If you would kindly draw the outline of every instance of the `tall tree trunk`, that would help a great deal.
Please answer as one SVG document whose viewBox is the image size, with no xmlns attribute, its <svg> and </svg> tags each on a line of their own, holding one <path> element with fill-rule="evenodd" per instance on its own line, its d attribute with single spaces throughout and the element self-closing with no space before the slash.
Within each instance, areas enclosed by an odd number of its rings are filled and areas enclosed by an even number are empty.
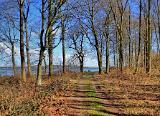
<svg viewBox="0 0 160 116">
<path fill-rule="evenodd" d="M 49 49 L 48 47 L 49 61 L 49 74 L 47 75 L 52 76 L 53 74 L 53 41 L 52 26 L 53 25 L 52 22 L 53 24 L 52 17 L 52 12 L 53 8 L 52 7 L 53 5 L 52 0 L 48 0 L 48 16 L 49 14 L 48 19 L 48 29 L 49 27 L 48 31 L 49 29 L 48 34 L 48 41 Z"/>
<path fill-rule="evenodd" d="M 106 40 L 106 72 L 108 75 L 109 71 L 109 37 L 107 37 Z"/>
<path fill-rule="evenodd" d="M 129 57 L 128 55 L 129 59 L 128 57 L 129 61 L 129 67 L 131 67 L 131 11 L 130 13 L 131 8 L 130 10 L 130 4 L 129 6 L 129 47 L 128 45 L 129 49 Z"/>
<path fill-rule="evenodd" d="M 123 23 L 123 14 L 121 14 L 120 21 L 120 27 L 116 27 L 119 29 L 117 29 L 119 34 L 119 67 L 122 74 L 123 69 L 123 65 L 124 61 L 123 56 L 123 33 L 122 29 Z"/>
<path fill-rule="evenodd" d="M 110 46 L 109 41 L 110 43 L 109 38 L 109 14 L 106 18 L 105 27 L 105 31 L 106 45 L 106 72 L 108 75 L 109 71 L 109 49 L 110 48 L 109 44 Z"/>
<path fill-rule="evenodd" d="M 118 58 L 119 60 L 119 56 L 118 53 L 119 55 L 118 48 L 119 50 L 118 37 L 118 33 L 116 29 L 116 55 L 117 53 L 116 57 L 117 69 L 119 68 L 119 63 Z"/>
<path fill-rule="evenodd" d="M 140 0 L 139 10 L 140 8 L 139 14 L 140 12 L 139 17 L 139 37 L 138 50 L 138 56 L 136 58 L 136 63 L 135 74 L 137 72 L 138 68 L 139 60 L 141 47 L 141 24 L 142 20 L 141 22 L 142 12 L 142 0 Z"/>
<path fill-rule="evenodd" d="M 160 22 L 159 20 L 158 27 L 158 31 L 159 35 L 158 33 L 159 37 L 159 41 L 157 38 L 158 43 L 157 41 L 157 47 L 159 55 L 160 53 Z"/>
<path fill-rule="evenodd" d="M 63 64 L 63 73 L 65 73 L 65 66 L 66 62 L 65 55 L 65 28 L 64 21 L 64 17 L 62 17 L 62 23 L 61 21 L 62 27 L 62 50 Z"/>
<path fill-rule="evenodd" d="M 150 20 L 150 16 L 151 4 L 151 0 L 148 0 L 148 7 L 147 20 L 147 45 L 146 58 L 146 73 L 149 73 L 150 72 L 151 64 L 151 33 Z"/>
<path fill-rule="evenodd" d="M 42 63 L 44 56 L 45 48 L 43 44 L 43 40 L 44 28 L 45 14 L 45 0 L 42 0 L 42 11 L 41 16 L 42 20 L 41 24 L 42 22 L 42 27 L 40 37 L 40 48 L 39 61 L 37 70 L 37 74 L 36 85 L 41 85 L 42 83 Z"/>
<path fill-rule="evenodd" d="M 49 47 L 48 51 L 49 57 L 49 72 L 48 76 L 52 76 L 53 74 L 53 48 L 51 47 Z M 49 46 L 53 46 L 51 44 Z M 50 40 L 50 42 L 51 42 L 51 41 Z"/>
<path fill-rule="evenodd" d="M 113 43 L 114 53 L 114 67 L 116 67 L 116 50 L 115 43 Z"/>
<path fill-rule="evenodd" d="M 157 9 L 158 13 L 157 11 L 158 23 L 158 32 L 159 38 L 159 42 L 157 42 L 157 47 L 159 55 L 160 53 L 160 11 L 159 4 L 159 0 L 157 0 Z"/>
<path fill-rule="evenodd" d="M 94 25 L 93 20 L 92 22 L 92 30 L 94 37 L 95 41 L 95 45 L 97 54 L 98 66 L 99 70 L 99 74 L 103 73 L 102 72 L 102 54 L 100 48 L 99 41 L 98 43 L 98 38 Z"/>
<path fill-rule="evenodd" d="M 27 20 L 23 21 L 25 22 L 25 26 L 26 38 L 26 47 L 27 61 L 27 65 L 28 73 L 28 77 L 32 76 L 31 75 L 31 68 L 30 59 L 29 46 L 29 39 L 28 30 L 28 26 L 27 22 L 28 24 Z"/>
<path fill-rule="evenodd" d="M 97 50 L 98 52 L 97 51 L 98 61 L 99 73 L 100 75 L 102 72 L 102 56 L 99 49 Z"/>
<path fill-rule="evenodd" d="M 21 78 L 22 78 L 25 83 L 26 81 L 26 77 L 25 64 L 25 60 L 24 45 L 24 36 L 23 21 L 23 10 L 24 0 L 20 0 L 19 7 L 20 5 L 20 49 L 21 63 Z"/>
<path fill-rule="evenodd" d="M 122 43 L 122 37 L 120 33 L 121 38 L 120 36 L 120 40 L 119 44 L 120 42 L 119 49 L 119 57 L 120 69 L 121 73 L 123 70 L 123 50 L 122 46 L 123 48 Z"/>
<path fill-rule="evenodd" d="M 12 64 L 14 77 L 17 75 L 16 70 L 15 57 L 15 50 L 14 43 L 12 43 L 12 50 L 11 48 L 12 54 Z"/>
</svg>

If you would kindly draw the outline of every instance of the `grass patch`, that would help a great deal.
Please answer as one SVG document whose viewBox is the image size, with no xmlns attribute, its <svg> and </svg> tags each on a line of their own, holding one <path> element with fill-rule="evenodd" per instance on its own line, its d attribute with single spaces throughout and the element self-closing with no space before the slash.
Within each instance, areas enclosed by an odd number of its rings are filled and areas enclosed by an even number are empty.
<svg viewBox="0 0 160 116">
<path fill-rule="evenodd" d="M 96 93 L 94 92 L 88 92 L 85 94 L 89 97 L 96 97 Z"/>
<path fill-rule="evenodd" d="M 95 109 L 101 109 L 105 107 L 101 104 L 99 103 L 91 103 L 91 107 Z"/>
<path fill-rule="evenodd" d="M 83 75 L 82 78 L 86 79 L 90 79 L 95 77 L 92 75 Z"/>
<path fill-rule="evenodd" d="M 86 112 L 90 114 L 88 115 L 97 116 L 110 116 L 110 115 L 103 112 L 102 112 L 95 110 L 89 110 Z"/>
</svg>

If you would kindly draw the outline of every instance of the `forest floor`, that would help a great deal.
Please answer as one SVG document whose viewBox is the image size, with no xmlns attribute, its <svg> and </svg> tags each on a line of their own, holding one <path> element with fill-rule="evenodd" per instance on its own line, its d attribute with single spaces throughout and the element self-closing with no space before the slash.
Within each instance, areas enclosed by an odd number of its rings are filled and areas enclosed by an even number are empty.
<svg viewBox="0 0 160 116">
<path fill-rule="evenodd" d="M 126 116 L 130 115 L 135 116 L 160 116 L 160 75 L 154 75 L 150 77 L 144 74 L 139 74 L 135 75 L 131 74 L 125 74 L 119 75 L 115 73 L 117 72 L 113 72 L 107 76 L 102 76 L 92 73 L 87 73 L 80 75 L 74 74 L 59 78 L 55 79 L 44 79 L 43 86 L 39 87 L 35 87 L 32 81 L 24 84 L 15 79 L 4 79 L 4 78 L 0 80 L 0 112 L 1 112 L 0 116 L 7 115 L 43 115 L 64 116 L 62 115 L 71 116 L 117 116 L 121 115 Z"/>
</svg>

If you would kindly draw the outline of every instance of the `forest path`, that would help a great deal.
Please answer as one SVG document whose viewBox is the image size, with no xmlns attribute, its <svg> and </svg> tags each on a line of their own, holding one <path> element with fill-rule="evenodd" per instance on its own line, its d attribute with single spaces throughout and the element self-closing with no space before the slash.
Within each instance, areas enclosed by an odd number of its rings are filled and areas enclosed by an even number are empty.
<svg viewBox="0 0 160 116">
<path fill-rule="evenodd" d="M 84 76 L 77 80 L 72 80 L 73 87 L 72 94 L 72 95 L 62 97 L 58 99 L 64 99 L 66 102 L 66 104 L 65 104 L 69 109 L 66 114 L 68 116 L 68 115 L 71 116 L 90 116 L 110 116 L 114 115 L 114 113 L 107 111 L 107 107 L 109 107 L 108 100 L 105 98 L 107 97 L 105 91 L 105 86 L 99 81 L 95 81 L 92 75 L 88 76 L 85 76 L 84 74 Z"/>
</svg>

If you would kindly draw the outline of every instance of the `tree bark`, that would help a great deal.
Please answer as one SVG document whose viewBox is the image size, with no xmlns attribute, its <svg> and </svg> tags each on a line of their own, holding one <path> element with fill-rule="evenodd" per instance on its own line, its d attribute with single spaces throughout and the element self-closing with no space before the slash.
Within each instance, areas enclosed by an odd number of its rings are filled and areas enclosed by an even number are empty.
<svg viewBox="0 0 160 116">
<path fill-rule="evenodd" d="M 48 47 L 49 61 L 49 72 L 48 76 L 52 76 L 53 74 L 53 41 L 52 26 L 52 19 L 53 21 L 52 16 L 52 8 L 53 10 L 52 5 L 53 5 L 52 0 L 48 0 L 48 29 L 49 27 L 48 31 L 49 29 L 48 33 L 48 37 L 47 35 L 48 39 L 48 43 L 49 49 Z"/>
<path fill-rule="evenodd" d="M 30 58 L 29 45 L 29 41 L 28 28 L 27 20 L 23 21 L 25 22 L 25 26 L 26 38 L 26 47 L 27 61 L 27 65 L 28 73 L 28 77 L 32 76 L 31 75 L 31 69 Z"/>
<path fill-rule="evenodd" d="M 160 55 L 160 13 L 159 0 L 157 0 L 157 9 L 158 13 L 157 11 L 158 23 L 158 29 L 159 41 L 158 40 L 157 38 L 158 43 L 157 41 L 157 49 L 159 50 L 157 50 Z"/>
<path fill-rule="evenodd" d="M 150 18 L 151 4 L 151 0 L 148 0 L 148 7 L 147 20 L 147 45 L 146 58 L 146 73 L 149 73 L 150 72 L 151 64 L 151 31 L 150 22 Z"/>
<path fill-rule="evenodd" d="M 17 75 L 16 70 L 15 57 L 15 50 L 14 43 L 12 43 L 12 49 L 11 47 L 12 55 L 12 65 L 14 77 Z"/>
<path fill-rule="evenodd" d="M 26 77 L 25 64 L 25 60 L 24 45 L 24 36 L 23 21 L 23 9 L 24 1 L 22 0 L 20 0 L 19 7 L 20 5 L 20 49 L 21 63 L 21 77 L 25 83 L 26 81 Z"/>
<path fill-rule="evenodd" d="M 106 22 L 105 27 L 106 25 L 105 30 L 105 34 L 106 38 L 105 36 L 106 40 L 106 72 L 108 75 L 109 71 L 109 16 L 106 17 Z"/>
<path fill-rule="evenodd" d="M 131 66 L 131 11 L 130 10 L 131 10 L 129 5 L 129 66 L 130 68 Z"/>
<path fill-rule="evenodd" d="M 42 62 L 44 58 L 44 53 L 45 49 L 41 48 L 39 57 L 39 61 L 37 71 L 37 82 L 36 80 L 37 84 L 38 85 L 42 85 Z"/>
<path fill-rule="evenodd" d="M 63 64 L 63 73 L 65 73 L 65 66 L 66 62 L 65 55 L 65 28 L 64 21 L 64 17 L 62 17 L 62 23 L 61 21 L 62 27 L 62 50 Z"/>
<path fill-rule="evenodd" d="M 48 50 L 49 58 L 49 72 L 48 76 L 51 77 L 49 76 L 53 76 L 53 48 L 51 47 L 50 46 Z M 53 45 L 48 45 L 51 46 Z M 51 42 L 51 41 L 50 40 L 50 42 Z"/>
<path fill-rule="evenodd" d="M 95 45 L 97 54 L 98 66 L 99 70 L 99 74 L 103 73 L 102 72 L 102 55 L 99 44 L 97 35 L 94 25 L 93 20 L 92 23 L 92 30 L 95 40 Z"/>
<path fill-rule="evenodd" d="M 44 55 L 44 66 L 45 72 L 44 70 L 45 74 L 46 76 L 47 70 L 47 65 L 46 60 Z"/>
<path fill-rule="evenodd" d="M 80 72 L 83 73 L 84 66 L 84 62 L 83 58 L 81 58 L 79 59 L 80 65 Z"/>
<path fill-rule="evenodd" d="M 42 11 L 41 16 L 42 20 L 41 24 L 42 22 L 42 27 L 40 37 L 40 49 L 39 60 L 38 64 L 37 73 L 36 85 L 42 85 L 42 63 L 44 56 L 45 48 L 43 44 L 43 40 L 44 28 L 45 14 L 45 0 L 42 0 Z"/>
<path fill-rule="evenodd" d="M 140 12 L 139 17 L 139 37 L 138 50 L 138 56 L 136 58 L 136 63 L 135 74 L 137 72 L 138 68 L 139 60 L 141 47 L 141 24 L 142 20 L 141 22 L 142 14 L 142 0 L 140 0 L 140 4 L 139 9 L 140 9 L 139 14 Z"/>
</svg>

